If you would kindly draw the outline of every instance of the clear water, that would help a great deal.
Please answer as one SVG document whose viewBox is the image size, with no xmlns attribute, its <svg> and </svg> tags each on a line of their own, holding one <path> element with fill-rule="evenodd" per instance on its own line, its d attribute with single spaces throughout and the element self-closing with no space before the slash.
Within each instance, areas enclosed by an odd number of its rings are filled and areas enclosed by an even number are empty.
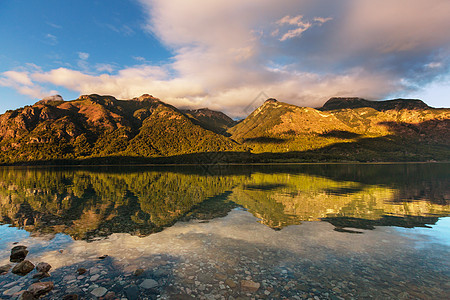
<svg viewBox="0 0 450 300">
<path fill-rule="evenodd" d="M 52 265 L 49 278 L 42 280 L 55 282 L 55 288 L 44 299 L 62 299 L 64 295 L 76 294 L 82 299 L 94 299 L 99 287 L 105 287 L 103 297 L 131 299 L 366 299 L 446 299 L 450 293 L 450 164 L 320 164 L 316 165 L 147 167 L 37 168 L 0 168 L 0 254 L 0 266 L 9 263 L 10 250 L 16 243 L 29 247 L 28 259 L 34 263 L 43 261 Z M 0 276 L 0 299 L 16 298 L 35 281 L 32 272 L 20 278 L 10 272 Z M 88 271 L 81 276 L 76 272 L 81 266 Z M 140 268 L 144 272 L 138 276 L 133 273 Z"/>
</svg>

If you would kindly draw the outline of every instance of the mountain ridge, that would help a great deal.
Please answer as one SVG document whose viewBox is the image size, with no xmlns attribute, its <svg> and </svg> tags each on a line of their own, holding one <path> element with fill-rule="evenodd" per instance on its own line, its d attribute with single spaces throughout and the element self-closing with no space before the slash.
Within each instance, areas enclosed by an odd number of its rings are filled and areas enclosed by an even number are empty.
<svg viewBox="0 0 450 300">
<path fill-rule="evenodd" d="M 209 163 L 228 162 L 338 161 L 449 160 L 450 109 L 433 108 L 416 99 L 397 99 L 377 102 L 358 98 L 332 98 L 318 109 L 293 105 L 270 98 L 243 120 L 236 122 L 223 113 L 205 108 L 193 110 L 179 109 L 147 94 L 128 100 L 119 100 L 113 97 L 93 94 L 81 96 L 76 100 L 65 101 L 58 95 L 40 100 L 33 105 L 6 112 L 0 116 L 0 162 L 4 164 L 55 161 L 106 161 L 100 158 L 116 157 L 119 162 L 121 157 L 149 160 L 169 162 L 173 161 Z"/>
</svg>

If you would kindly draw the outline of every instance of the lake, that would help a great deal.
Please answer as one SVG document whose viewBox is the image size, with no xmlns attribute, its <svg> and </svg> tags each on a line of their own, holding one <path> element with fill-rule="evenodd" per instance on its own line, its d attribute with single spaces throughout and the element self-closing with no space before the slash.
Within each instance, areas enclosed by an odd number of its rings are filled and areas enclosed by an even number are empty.
<svg viewBox="0 0 450 300">
<path fill-rule="evenodd" d="M 116 167 L 5 167 L 0 169 L 0 267 L 10 263 L 11 248 L 24 244 L 29 252 L 26 258 L 34 264 L 45 262 L 51 264 L 50 277 L 40 280 L 54 282 L 54 287 L 43 299 L 88 299 L 264 299 L 444 299 L 450 296 L 450 164 L 442 163 L 418 164 L 315 164 L 224 166 L 220 165 Z M 35 281 L 36 269 L 23 276 L 15 275 L 9 270 L 0 276 L 0 299 L 15 299 Z"/>
</svg>

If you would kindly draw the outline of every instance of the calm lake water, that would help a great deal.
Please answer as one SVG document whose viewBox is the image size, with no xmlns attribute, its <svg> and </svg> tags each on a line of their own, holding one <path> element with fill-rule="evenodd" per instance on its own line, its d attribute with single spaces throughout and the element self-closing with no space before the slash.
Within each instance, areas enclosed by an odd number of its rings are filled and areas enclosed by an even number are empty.
<svg viewBox="0 0 450 300">
<path fill-rule="evenodd" d="M 446 299 L 450 293 L 450 164 L 319 164 L 315 165 L 154 167 L 30 168 L 0 168 L 0 266 L 9 264 L 10 249 L 16 245 L 26 245 L 29 251 L 27 258 L 33 263 L 46 262 L 52 266 L 50 277 L 41 280 L 54 282 L 55 286 L 43 299 L 63 299 L 64 295 L 77 294 L 80 299 L 157 299 L 405 299 Z M 15 299 L 35 281 L 35 270 L 22 277 L 9 272 L 0 276 L 0 299 Z M 88 270 L 83 274 L 78 274 L 79 267 Z"/>
</svg>

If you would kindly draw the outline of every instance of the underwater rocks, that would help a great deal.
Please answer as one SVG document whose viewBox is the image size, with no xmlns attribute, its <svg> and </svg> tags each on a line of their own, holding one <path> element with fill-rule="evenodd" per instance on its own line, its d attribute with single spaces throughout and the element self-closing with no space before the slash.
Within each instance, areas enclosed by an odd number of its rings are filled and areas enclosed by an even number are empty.
<svg viewBox="0 0 450 300">
<path fill-rule="evenodd" d="M 47 293 L 53 289 L 54 285 L 54 283 L 52 282 L 37 282 L 35 283 L 34 283 L 29 287 L 27 291 L 31 293 L 35 298 L 38 298 L 43 295 Z"/>
<path fill-rule="evenodd" d="M 241 290 L 245 292 L 247 291 L 250 292 L 256 292 L 260 287 L 260 283 L 255 282 L 251 280 L 242 280 L 241 283 Z"/>
<path fill-rule="evenodd" d="M 36 269 L 38 272 L 47 273 L 51 269 L 51 265 L 47 263 L 43 262 L 41 262 L 36 265 Z"/>
<path fill-rule="evenodd" d="M 27 274 L 33 270 L 35 266 L 30 261 L 26 260 L 24 260 L 16 265 L 12 270 L 12 273 L 17 274 L 15 275 L 23 276 Z"/>
<path fill-rule="evenodd" d="M 9 264 L 5 264 L 7 265 L 0 266 L 0 275 L 6 274 L 11 268 L 12 266 Z"/>
</svg>

